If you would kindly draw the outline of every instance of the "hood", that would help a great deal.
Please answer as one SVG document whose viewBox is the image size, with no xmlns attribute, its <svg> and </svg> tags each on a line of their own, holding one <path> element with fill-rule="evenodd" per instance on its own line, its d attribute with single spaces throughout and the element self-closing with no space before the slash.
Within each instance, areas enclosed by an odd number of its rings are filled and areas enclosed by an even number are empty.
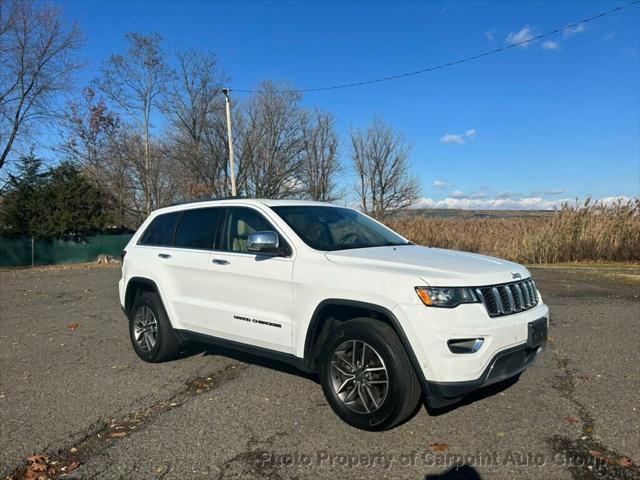
<svg viewBox="0 0 640 480">
<path fill-rule="evenodd" d="M 452 250 L 424 247 L 413 245 L 392 247 L 377 247 L 327 252 L 326 256 L 329 261 L 339 264 L 367 270 L 381 270 L 414 275 L 430 286 L 482 286 L 509 282 L 515 280 L 518 274 L 524 279 L 531 276 L 526 268 L 516 263 L 488 256 Z"/>
</svg>

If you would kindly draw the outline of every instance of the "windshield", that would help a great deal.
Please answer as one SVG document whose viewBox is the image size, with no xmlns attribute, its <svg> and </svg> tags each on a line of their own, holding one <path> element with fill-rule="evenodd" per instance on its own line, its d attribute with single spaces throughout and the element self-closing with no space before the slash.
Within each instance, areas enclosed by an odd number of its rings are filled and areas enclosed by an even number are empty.
<svg viewBox="0 0 640 480">
<path fill-rule="evenodd" d="M 374 221 L 368 217 L 352 209 L 337 207 L 313 206 L 281 206 L 272 208 L 295 232 L 305 243 L 316 250 L 329 251 L 348 249 L 406 245 L 410 244 L 396 233 Z"/>
</svg>

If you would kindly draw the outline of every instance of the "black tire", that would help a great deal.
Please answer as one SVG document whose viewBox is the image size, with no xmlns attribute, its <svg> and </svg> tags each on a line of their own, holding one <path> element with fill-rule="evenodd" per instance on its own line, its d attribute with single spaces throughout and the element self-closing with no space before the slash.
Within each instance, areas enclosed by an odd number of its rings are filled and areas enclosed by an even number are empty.
<svg viewBox="0 0 640 480">
<path fill-rule="evenodd" d="M 391 327 L 381 321 L 369 318 L 357 318 L 336 324 L 325 341 L 320 354 L 320 379 L 323 391 L 329 403 L 338 416 L 348 424 L 360 429 L 375 431 L 390 429 L 406 420 L 416 410 L 421 397 L 421 386 L 405 350 L 397 335 Z M 349 393 L 341 400 L 335 385 L 341 384 L 345 377 L 331 366 L 335 351 L 339 350 L 342 357 L 342 347 L 349 345 L 367 345 L 370 359 L 372 349 L 386 371 L 383 377 L 377 379 L 387 379 L 387 389 L 373 390 L 380 395 L 377 409 L 375 403 L 369 403 L 370 411 L 353 411 L 360 407 L 365 408 L 361 400 L 349 400 Z M 343 392 L 343 397 L 348 391 L 357 387 L 349 385 Z M 343 400 L 350 402 L 350 407 Z"/>
<path fill-rule="evenodd" d="M 159 295 L 154 292 L 144 292 L 136 296 L 132 305 L 129 315 L 129 332 L 132 345 L 137 355 L 143 360 L 147 362 L 154 363 L 161 362 L 173 359 L 177 354 L 180 347 L 180 343 L 171 325 Z M 143 309 L 147 309 L 154 315 L 156 326 L 155 342 L 151 348 L 147 343 L 143 341 L 139 343 L 136 339 L 136 322 L 140 320 L 142 314 L 146 311 Z"/>
</svg>

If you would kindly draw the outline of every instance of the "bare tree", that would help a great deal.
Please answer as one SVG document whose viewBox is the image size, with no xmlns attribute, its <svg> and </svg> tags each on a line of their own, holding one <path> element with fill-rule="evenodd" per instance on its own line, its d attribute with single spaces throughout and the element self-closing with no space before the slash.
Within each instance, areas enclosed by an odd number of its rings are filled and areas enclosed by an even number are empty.
<svg viewBox="0 0 640 480">
<path fill-rule="evenodd" d="M 126 34 L 129 45 L 126 55 L 113 54 L 102 68 L 102 76 L 97 82 L 98 88 L 112 101 L 131 117 L 142 133 L 142 163 L 139 171 L 146 214 L 150 213 L 158 204 L 154 202 L 154 192 L 157 188 L 153 183 L 155 168 L 152 164 L 151 140 L 150 133 L 153 110 L 158 107 L 160 98 L 165 92 L 171 77 L 171 71 L 166 63 L 161 46 L 162 38 L 159 34 L 142 35 L 134 32 Z"/>
<path fill-rule="evenodd" d="M 170 153 L 182 167 L 179 181 L 184 194 L 189 197 L 211 195 L 227 195 L 227 156 L 224 101 L 221 92 L 224 76 L 218 71 L 216 55 L 189 50 L 177 52 L 177 68 L 176 75 L 171 83 L 163 109 L 171 121 L 170 140 L 171 138 Z"/>
<path fill-rule="evenodd" d="M 97 98 L 96 92 L 88 86 L 83 91 L 79 99 L 69 103 L 67 110 L 63 114 L 61 123 L 63 139 L 58 148 L 69 160 L 81 165 L 92 178 L 103 187 L 106 165 L 109 161 L 107 154 L 118 130 L 120 121 L 119 117 L 109 110 L 103 99 Z"/>
<path fill-rule="evenodd" d="M 239 181 L 240 189 L 252 197 L 279 198 L 298 196 L 302 189 L 299 178 L 302 161 L 303 142 L 302 137 L 302 120 L 303 110 L 299 107 L 300 95 L 292 91 L 284 91 L 271 82 L 265 82 L 260 85 L 259 92 L 248 103 L 239 142 L 239 158 L 246 175 L 243 181 Z"/>
<path fill-rule="evenodd" d="M 142 221 L 147 214 L 146 208 L 149 196 L 152 204 L 159 207 L 168 205 L 175 200 L 178 187 L 174 174 L 177 168 L 174 160 L 168 153 L 169 149 L 164 144 L 154 141 L 149 143 L 150 168 L 147 168 L 144 155 L 145 147 L 144 135 L 132 125 L 125 125 L 119 131 L 110 148 L 110 160 L 107 171 L 111 173 L 111 188 L 115 198 L 122 199 L 118 205 L 122 209 L 120 217 L 128 217 L 134 225 Z M 145 185 L 142 181 L 143 176 L 147 179 Z"/>
<path fill-rule="evenodd" d="M 335 129 L 333 115 L 316 110 L 313 114 L 308 113 L 303 116 L 302 127 L 303 151 L 303 160 L 300 171 L 300 179 L 305 197 L 313 200 L 329 202 L 334 201 L 340 198 L 336 183 L 336 176 L 341 171 L 341 167 L 338 155 L 338 139 Z"/>
<path fill-rule="evenodd" d="M 57 7 L 29 0 L 0 0 L 0 170 L 6 162 L 10 153 L 18 140 L 27 134 L 30 127 L 34 127 L 35 123 L 41 124 L 54 116 L 53 101 L 59 93 L 68 89 L 71 75 L 81 67 L 75 56 L 82 44 L 83 37 L 77 25 L 67 23 Z"/>
<path fill-rule="evenodd" d="M 352 156 L 358 180 L 357 188 L 362 210 L 378 218 L 383 218 L 400 209 L 405 208 L 416 202 L 420 192 L 420 185 L 417 177 L 410 172 L 408 160 L 409 150 L 401 133 L 396 132 L 380 118 L 375 118 L 366 131 L 355 131 L 351 132 Z"/>
</svg>

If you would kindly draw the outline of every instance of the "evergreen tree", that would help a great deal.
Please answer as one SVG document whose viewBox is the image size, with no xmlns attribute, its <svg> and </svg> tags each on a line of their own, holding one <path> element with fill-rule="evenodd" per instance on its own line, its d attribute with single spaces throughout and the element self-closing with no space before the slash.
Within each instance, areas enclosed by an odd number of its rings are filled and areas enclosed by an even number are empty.
<svg viewBox="0 0 640 480">
<path fill-rule="evenodd" d="M 107 208 L 107 195 L 84 177 L 79 169 L 67 161 L 41 174 L 42 161 L 30 155 L 20 160 L 17 175 L 10 177 L 9 185 L 0 206 L 0 233 L 10 236 L 18 236 L 40 238 L 73 238 L 78 240 L 87 235 L 100 232 L 107 226 L 109 219 Z"/>
<path fill-rule="evenodd" d="M 42 170 L 42 160 L 31 153 L 20 158 L 16 167 L 17 173 L 9 176 L 9 180 L 2 197 L 0 207 L 0 233 L 9 236 L 30 236 L 32 232 L 41 218 L 41 203 L 42 197 L 40 193 L 46 180 Z"/>
</svg>

